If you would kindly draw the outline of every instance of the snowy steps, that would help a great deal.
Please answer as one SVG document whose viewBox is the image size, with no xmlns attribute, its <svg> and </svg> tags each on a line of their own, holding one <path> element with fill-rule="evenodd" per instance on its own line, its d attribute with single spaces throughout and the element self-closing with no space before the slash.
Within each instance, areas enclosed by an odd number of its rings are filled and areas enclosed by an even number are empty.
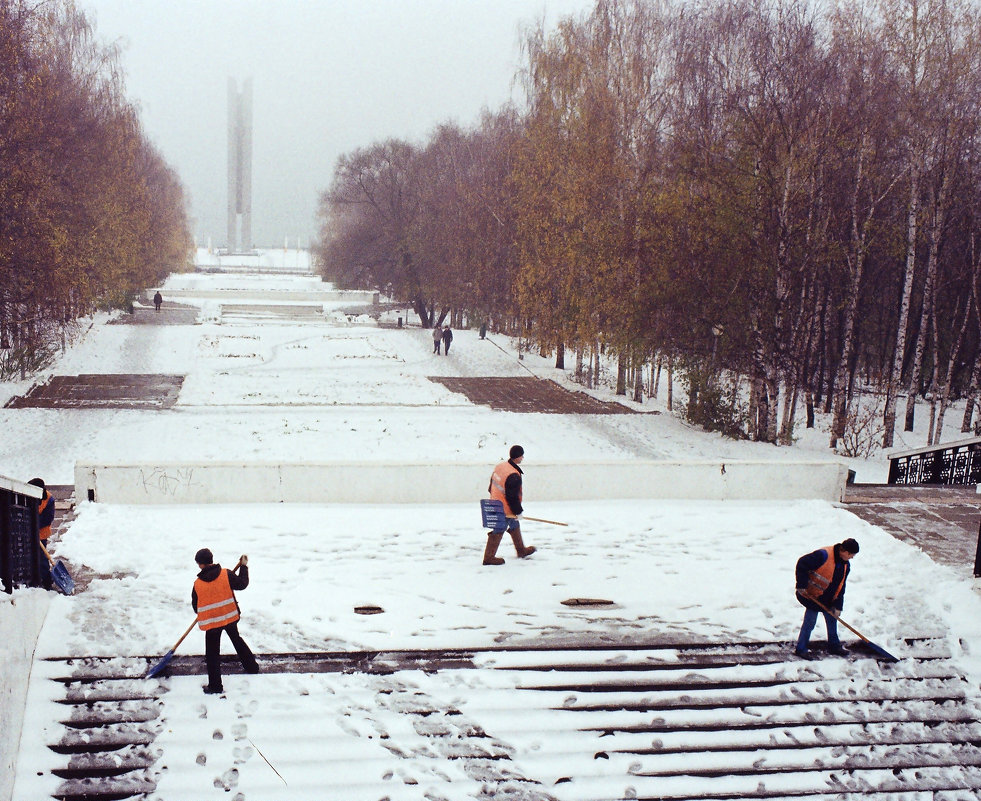
<svg viewBox="0 0 981 801">
<path fill-rule="evenodd" d="M 321 322 L 325 320 L 322 304 L 303 305 L 294 303 L 268 304 L 228 304 L 222 303 L 221 308 L 220 322 L 226 324 L 253 325 L 258 322 L 300 322 L 317 321 Z"/>
<path fill-rule="evenodd" d="M 341 733 L 314 717 L 284 722 L 289 758 L 276 766 L 302 777 L 321 765 L 323 777 L 308 797 L 362 799 L 442 797 L 433 787 L 452 784 L 454 795 L 542 801 L 549 799 L 785 799 L 898 798 L 961 799 L 981 795 L 981 691 L 963 679 L 942 640 L 925 637 L 906 640 L 898 664 L 881 663 L 861 652 L 809 662 L 795 659 L 788 644 L 666 645 L 316 653 L 258 655 L 263 674 L 250 678 L 266 700 L 276 701 L 274 674 L 344 674 L 327 685 L 362 676 L 366 696 L 363 719 Z M 67 757 L 67 765 L 53 772 L 63 780 L 56 799 L 142 799 L 155 792 L 164 766 L 155 740 L 164 726 L 192 728 L 198 710 L 166 701 L 172 678 L 140 679 L 156 657 L 56 660 L 54 679 L 63 685 L 61 739 L 50 748 Z M 203 675 L 203 658 L 175 656 L 168 676 Z M 195 795 L 169 772 L 166 798 L 178 801 Z M 281 797 L 272 771 L 268 788 L 249 783 L 248 798 Z M 241 722 L 241 751 L 248 751 L 246 704 L 229 697 Z M 463 680 L 481 687 L 461 704 L 454 689 Z M 376 723 L 393 717 L 401 721 L 404 733 Z M 236 769 L 222 780 L 235 790 Z M 173 744 L 169 745 L 167 761 L 179 760 Z M 294 797 L 303 797 L 304 787 L 290 784 Z M 239 672 L 231 656 L 225 674 Z M 364 751 L 366 736 L 379 747 Z"/>
</svg>

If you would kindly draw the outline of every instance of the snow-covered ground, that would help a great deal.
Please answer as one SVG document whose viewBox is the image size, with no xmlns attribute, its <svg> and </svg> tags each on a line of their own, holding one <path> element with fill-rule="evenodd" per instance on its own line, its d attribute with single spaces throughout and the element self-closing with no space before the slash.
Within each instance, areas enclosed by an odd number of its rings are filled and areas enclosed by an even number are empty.
<svg viewBox="0 0 981 801">
<path fill-rule="evenodd" d="M 108 325 L 101 317 L 55 366 L 53 373 L 177 373 L 187 375 L 177 406 L 168 411 L 0 409 L 0 474 L 70 484 L 75 460 L 431 460 L 435 483 L 442 463 L 485 461 L 489 471 L 514 442 L 526 448 L 525 499 L 528 514 L 570 523 L 566 528 L 526 522 L 524 539 L 540 549 L 531 559 L 517 560 L 508 545 L 503 568 L 479 565 L 485 538 L 476 505 L 427 505 L 424 485 L 415 505 L 80 506 L 77 518 L 55 547 L 59 557 L 96 575 L 84 592 L 70 598 L 30 590 L 0 600 L 3 673 L 22 668 L 13 645 L 26 613 L 51 604 L 33 657 L 162 655 L 192 620 L 189 598 L 196 549 L 208 545 L 226 567 L 247 552 L 253 581 L 240 595 L 242 634 L 256 652 L 468 647 L 563 641 L 586 636 L 593 642 L 792 640 L 800 623 L 800 608 L 792 597 L 793 566 L 800 554 L 851 536 L 862 544 L 848 588 L 844 615 L 887 648 L 902 648 L 902 637 L 922 632 L 946 636 L 968 671 L 981 672 L 968 655 L 981 647 L 981 606 L 970 585 L 922 553 L 827 502 L 535 502 L 535 461 L 625 459 L 827 459 L 826 432 L 806 432 L 792 449 L 734 441 L 695 430 L 664 410 L 662 398 L 637 407 L 646 414 L 577 417 L 549 414 L 512 414 L 475 406 L 426 377 L 541 375 L 567 381 L 546 359 L 527 354 L 521 361 L 507 339 L 457 330 L 449 357 L 433 355 L 429 330 L 380 328 L 369 319 L 338 315 L 326 321 L 182 326 Z M 201 677 L 174 677 L 163 704 L 167 730 L 157 741 L 168 769 L 156 791 L 160 799 L 227 797 L 215 765 L 234 766 L 241 798 L 314 798 L 281 787 L 263 760 L 231 755 L 232 742 L 213 742 L 213 731 L 232 729 L 246 717 L 264 752 L 296 789 L 317 783 L 284 749 L 298 717 L 314 716 L 317 730 L 341 740 L 368 724 L 381 735 L 391 723 L 370 699 L 372 683 L 352 676 L 226 676 L 227 699 L 201 696 Z M 53 792 L 59 781 L 49 773 L 63 759 L 46 748 L 55 721 L 49 681 L 31 683 L 13 794 L 15 801 L 35 801 Z M 427 694 L 449 705 L 480 707 L 493 680 L 480 671 L 450 671 L 427 681 Z M 861 481 L 884 481 L 887 464 L 882 460 L 848 460 Z M 559 602 L 570 597 L 607 597 L 617 603 L 606 610 L 567 608 Z M 473 786 L 440 783 L 439 798 L 472 798 Z M 203 653 L 204 639 L 194 631 L 180 653 Z M 27 389 L 30 383 L 0 386 L 0 402 Z M 353 608 L 367 603 L 384 607 L 383 615 L 361 616 Z M 378 747 L 362 738 L 344 754 Z M 956 409 L 947 439 L 960 439 Z M 923 444 L 919 432 L 896 448 Z M 13 716 L 5 691 L 4 721 Z M 406 797 L 423 798 L 424 785 Z"/>
</svg>

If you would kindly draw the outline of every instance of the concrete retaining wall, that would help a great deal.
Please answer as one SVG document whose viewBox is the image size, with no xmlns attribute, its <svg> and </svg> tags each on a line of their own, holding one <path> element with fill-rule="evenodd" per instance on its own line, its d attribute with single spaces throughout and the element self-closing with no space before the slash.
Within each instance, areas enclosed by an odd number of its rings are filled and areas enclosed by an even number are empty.
<svg viewBox="0 0 981 801">
<path fill-rule="evenodd" d="M 184 299 L 222 300 L 231 303 L 245 301 L 284 302 L 349 302 L 353 304 L 379 304 L 379 292 L 348 290 L 312 290 L 308 291 L 296 290 L 248 290 L 160 289 L 164 301 L 173 301 L 178 302 Z M 150 304 L 156 288 L 152 288 L 144 291 L 144 302 Z"/>
<path fill-rule="evenodd" d="M 485 497 L 492 464 L 451 464 L 363 462 L 304 463 L 300 464 L 211 462 L 201 463 L 109 464 L 76 463 L 75 471 L 76 499 L 119 504 L 292 502 L 307 503 L 459 503 Z M 790 499 L 821 499 L 835 502 L 842 501 L 847 475 L 846 465 L 830 462 L 688 462 L 619 461 L 580 463 L 527 463 L 525 483 L 527 495 L 537 501 L 623 499 L 785 500 Z"/>
</svg>

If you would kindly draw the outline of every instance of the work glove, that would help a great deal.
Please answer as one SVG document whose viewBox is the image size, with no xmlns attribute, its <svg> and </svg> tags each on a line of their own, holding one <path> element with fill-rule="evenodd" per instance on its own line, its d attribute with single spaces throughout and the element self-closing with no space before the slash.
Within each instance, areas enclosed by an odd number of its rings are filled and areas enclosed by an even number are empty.
<svg viewBox="0 0 981 801">
<path fill-rule="evenodd" d="M 247 555 L 243 554 L 240 558 L 239 563 L 243 566 L 247 566 L 248 564 L 248 559 Z"/>
</svg>

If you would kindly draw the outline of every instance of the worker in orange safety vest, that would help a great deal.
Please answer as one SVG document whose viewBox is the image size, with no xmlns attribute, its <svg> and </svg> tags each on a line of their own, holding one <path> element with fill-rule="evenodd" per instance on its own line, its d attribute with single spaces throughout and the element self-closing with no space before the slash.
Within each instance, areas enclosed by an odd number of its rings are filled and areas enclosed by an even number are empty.
<svg viewBox="0 0 981 801">
<path fill-rule="evenodd" d="M 796 654 L 805 659 L 812 658 L 808 648 L 810 636 L 816 622 L 818 613 L 823 614 L 828 632 L 828 652 L 837 655 L 844 655 L 848 652 L 840 642 L 837 632 L 837 620 L 842 608 L 846 581 L 850 571 L 850 561 L 860 551 L 856 539 L 848 538 L 838 544 L 819 549 L 803 556 L 797 562 L 795 573 L 797 599 L 805 608 L 804 618 L 795 649 Z"/>
<path fill-rule="evenodd" d="M 53 498 L 47 490 L 44 481 L 37 477 L 32 479 L 27 483 L 41 489 L 43 494 L 38 507 L 38 518 L 39 538 L 43 547 L 47 549 L 47 541 L 51 535 L 55 512 L 55 503 Z M 53 583 L 50 564 L 42 549 L 38 549 L 38 561 L 41 586 L 46 590 L 51 590 Z"/>
<path fill-rule="evenodd" d="M 503 504 L 506 519 L 501 528 L 488 532 L 488 538 L 483 558 L 483 565 L 501 565 L 505 563 L 505 559 L 495 556 L 506 529 L 510 533 L 518 558 L 525 558 L 538 550 L 533 546 L 525 546 L 522 539 L 519 518 L 523 511 L 523 472 L 519 467 L 524 457 L 524 448 L 519 445 L 513 445 L 510 450 L 508 460 L 500 463 L 495 467 L 491 477 L 488 489 L 491 499 L 498 500 Z"/>
<path fill-rule="evenodd" d="M 259 669 L 255 656 L 238 631 L 237 624 L 241 614 L 233 591 L 245 589 L 249 585 L 248 556 L 242 555 L 234 570 L 222 569 L 220 565 L 214 563 L 213 554 L 208 548 L 201 548 L 195 556 L 199 571 L 192 590 L 191 603 L 197 615 L 198 627 L 205 631 L 208 684 L 203 687 L 206 694 L 216 694 L 224 692 L 220 667 L 220 641 L 222 632 L 226 632 L 234 647 L 245 672 L 251 674 L 259 673 Z"/>
</svg>

